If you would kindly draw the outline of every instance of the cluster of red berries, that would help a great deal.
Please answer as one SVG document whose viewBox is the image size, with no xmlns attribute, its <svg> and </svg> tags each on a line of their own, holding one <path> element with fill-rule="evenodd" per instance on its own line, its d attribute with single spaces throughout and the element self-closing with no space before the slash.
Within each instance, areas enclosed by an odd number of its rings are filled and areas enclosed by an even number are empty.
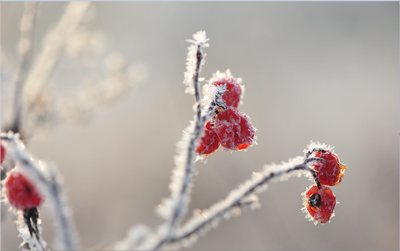
<svg viewBox="0 0 400 251">
<path fill-rule="evenodd" d="M 340 184 L 345 171 L 347 168 L 344 164 L 340 163 L 338 156 L 330 150 L 318 149 L 314 149 L 309 152 L 307 158 L 311 156 L 317 158 L 325 159 L 322 161 L 318 160 L 309 167 L 314 170 L 320 184 L 311 186 L 306 192 L 302 194 L 304 197 L 305 211 L 309 213 L 309 217 L 313 218 L 317 224 L 317 222 L 322 223 L 327 223 L 331 218 L 334 215 L 333 212 L 336 205 L 336 198 L 332 191 L 328 186 L 335 186 Z"/>
<path fill-rule="evenodd" d="M 206 123 L 204 130 L 204 135 L 201 139 L 196 153 L 208 155 L 216 151 L 220 145 L 224 148 L 237 151 L 245 149 L 254 143 L 255 129 L 252 125 L 249 117 L 237 109 L 242 96 L 243 88 L 237 80 L 230 75 L 229 71 L 227 71 L 227 75 L 223 74 L 217 79 L 210 81 L 210 86 L 216 90 L 212 93 L 217 93 L 224 104 L 216 104 L 214 111 L 215 115 L 211 120 Z M 215 96 L 212 100 L 216 100 Z"/>
</svg>

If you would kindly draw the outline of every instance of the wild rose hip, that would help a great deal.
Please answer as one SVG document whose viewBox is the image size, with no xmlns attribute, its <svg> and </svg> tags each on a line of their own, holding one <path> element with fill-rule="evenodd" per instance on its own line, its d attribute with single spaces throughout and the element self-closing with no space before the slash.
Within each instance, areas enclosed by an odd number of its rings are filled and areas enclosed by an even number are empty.
<svg viewBox="0 0 400 251">
<path fill-rule="evenodd" d="M 1 146 L 1 153 L 0 151 L 1 157 L 1 164 L 2 164 L 5 158 L 6 152 L 5 148 L 2 144 Z"/>
<path fill-rule="evenodd" d="M 26 210 L 38 207 L 40 205 L 44 202 L 44 199 L 35 186 L 31 181 L 26 178 L 22 172 L 14 168 L 8 174 L 4 182 L 4 191 L 7 198 L 11 206 L 17 209 L 22 210 Z"/>
<path fill-rule="evenodd" d="M 242 92 L 242 89 L 240 85 L 237 81 L 237 80 L 233 78 L 226 77 L 213 82 L 212 81 L 212 85 L 217 86 L 221 86 L 225 85 L 227 87 L 226 88 L 225 92 L 221 96 L 223 100 L 228 107 L 232 107 L 237 108 L 239 104 Z"/>
<path fill-rule="evenodd" d="M 345 170 L 347 169 L 346 165 L 340 163 L 337 155 L 330 151 L 326 150 L 322 150 L 315 153 L 315 157 L 322 158 L 326 160 L 326 162 L 321 161 L 317 161 L 316 164 L 310 165 L 316 172 L 317 176 L 319 180 L 322 185 L 331 186 L 335 186 L 341 183 L 341 181 L 344 175 Z"/>
<path fill-rule="evenodd" d="M 304 195 L 304 202 L 306 210 L 313 219 L 317 222 L 322 223 L 326 223 L 329 221 L 333 214 L 336 203 L 336 198 L 330 188 L 323 186 L 319 189 L 316 185 L 314 185 L 306 191 Z"/>
<path fill-rule="evenodd" d="M 214 126 L 210 123 L 212 122 L 208 122 L 205 126 L 204 136 L 200 139 L 200 143 L 196 151 L 200 154 L 210 154 L 216 151 L 220 145 L 220 141 L 214 129 Z"/>
<path fill-rule="evenodd" d="M 249 118 L 244 114 L 234 108 L 228 108 L 228 109 L 219 113 L 214 126 L 216 132 L 220 140 L 222 146 L 229 149 L 234 150 L 240 150 L 244 149 L 253 144 L 254 140 L 255 133 L 255 129 L 252 125 Z"/>
</svg>

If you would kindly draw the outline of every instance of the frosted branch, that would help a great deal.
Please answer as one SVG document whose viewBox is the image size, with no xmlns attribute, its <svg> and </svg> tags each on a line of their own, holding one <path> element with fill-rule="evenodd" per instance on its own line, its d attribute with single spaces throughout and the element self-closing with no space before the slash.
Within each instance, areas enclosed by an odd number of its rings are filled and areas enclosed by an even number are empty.
<svg viewBox="0 0 400 251">
<path fill-rule="evenodd" d="M 159 226 L 156 232 L 152 235 L 147 236 L 145 240 L 138 246 L 129 246 L 130 249 L 136 248 L 141 249 L 152 250 L 161 248 L 164 244 L 169 241 L 175 230 L 186 213 L 190 199 L 191 188 L 193 184 L 194 164 L 196 156 L 195 150 L 198 144 L 198 140 L 204 127 L 205 121 L 202 115 L 202 104 L 200 94 L 199 82 L 204 81 L 199 76 L 204 60 L 205 55 L 202 50 L 204 47 L 208 47 L 206 35 L 203 30 L 193 35 L 193 40 L 186 40 L 192 44 L 189 48 L 186 66 L 187 71 L 184 74 L 184 83 L 187 87 L 186 92 L 194 95 L 195 99 L 195 106 L 194 104 L 195 115 L 193 120 L 185 130 L 181 139 L 177 145 L 177 150 L 178 154 L 175 158 L 175 162 L 176 168 L 173 170 L 169 187 L 171 194 L 169 198 L 163 199 L 162 203 L 158 206 L 156 210 L 159 215 L 166 220 L 163 224 Z M 126 239 L 123 243 L 127 243 Z"/>
<path fill-rule="evenodd" d="M 79 248 L 76 234 L 75 232 L 70 210 L 66 204 L 66 198 L 62 190 L 62 182 L 60 176 L 56 170 L 43 162 L 39 160 L 35 160 L 32 155 L 28 153 L 24 144 L 19 138 L 19 134 L 10 133 L 1 133 L 1 139 L 5 145 L 7 150 L 7 156 L 18 166 L 28 173 L 30 180 L 37 185 L 39 190 L 44 194 L 51 207 L 51 211 L 55 219 L 55 245 L 54 249 L 59 250 L 75 250 Z"/>
<path fill-rule="evenodd" d="M 239 185 L 236 189 L 231 191 L 225 199 L 217 203 L 205 210 L 195 210 L 194 215 L 182 227 L 177 229 L 176 233 L 166 245 L 169 248 L 176 249 L 182 246 L 187 247 L 191 245 L 197 240 L 200 235 L 203 235 L 212 228 L 217 227 L 221 219 L 228 219 L 233 216 L 239 216 L 242 210 L 248 208 L 255 209 L 260 207 L 258 194 L 266 190 L 268 183 L 272 181 L 277 182 L 284 181 L 295 175 L 300 176 L 306 174 L 311 174 L 316 183 L 320 186 L 319 182 L 314 170 L 311 169 L 307 166 L 314 161 L 325 161 L 320 158 L 314 158 L 310 159 L 300 156 L 279 165 L 272 165 L 266 166 L 259 172 L 253 172 L 252 178 Z"/>
<path fill-rule="evenodd" d="M 205 31 L 200 31 L 193 36 L 194 40 L 189 40 L 192 44 L 189 48 L 187 67 L 187 71 L 185 74 L 185 81 L 191 90 L 190 81 L 192 83 L 195 99 L 195 110 L 196 114 L 193 121 L 185 131 L 182 138 L 177 147 L 178 155 L 175 159 L 176 168 L 173 172 L 172 179 L 170 186 L 171 194 L 170 198 L 163 201 L 166 208 L 159 210 L 161 216 L 164 216 L 167 221 L 166 228 L 160 228 L 164 233 L 164 237 L 155 245 L 154 249 L 160 248 L 164 242 L 168 242 L 176 227 L 184 216 L 187 210 L 190 199 L 189 195 L 191 191 L 194 168 L 194 163 L 196 155 L 195 150 L 198 144 L 198 140 L 204 126 L 204 121 L 201 116 L 201 101 L 199 83 L 199 76 L 204 59 L 202 48 L 208 46 Z"/>
</svg>

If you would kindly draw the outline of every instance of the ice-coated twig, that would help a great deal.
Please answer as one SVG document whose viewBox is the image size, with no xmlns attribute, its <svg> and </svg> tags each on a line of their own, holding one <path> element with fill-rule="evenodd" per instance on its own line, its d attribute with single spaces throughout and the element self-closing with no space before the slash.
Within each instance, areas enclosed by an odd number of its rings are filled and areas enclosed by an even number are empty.
<svg viewBox="0 0 400 251">
<path fill-rule="evenodd" d="M 320 158 L 312 158 L 308 159 L 302 156 L 300 156 L 279 165 L 272 165 L 266 166 L 259 172 L 253 172 L 252 178 L 244 182 L 235 189 L 231 191 L 225 199 L 217 203 L 205 210 L 195 210 L 194 215 L 181 227 L 177 229 L 175 234 L 166 245 L 168 248 L 177 249 L 181 246 L 187 247 L 193 244 L 200 235 L 204 234 L 213 227 L 215 228 L 221 219 L 228 219 L 232 216 L 237 216 L 241 213 L 242 209 L 248 208 L 255 209 L 260 207 L 258 194 L 267 189 L 267 184 L 272 181 L 283 181 L 296 174 L 300 176 L 307 173 L 311 174 L 314 180 L 319 187 L 321 186 L 314 170 L 308 167 L 308 164 L 317 161 L 325 161 Z"/>
<path fill-rule="evenodd" d="M 205 122 L 202 118 L 202 110 L 200 93 L 199 82 L 204 80 L 198 78 L 203 64 L 205 55 L 202 50 L 204 47 L 208 47 L 206 35 L 203 30 L 193 35 L 193 40 L 187 40 L 193 44 L 190 46 L 186 65 L 187 70 L 184 75 L 184 82 L 187 86 L 187 92 L 195 95 L 195 115 L 194 119 L 186 130 L 177 146 L 178 154 L 175 158 L 175 163 L 176 167 L 172 175 L 170 186 L 171 196 L 163 201 L 163 206 L 159 207 L 158 213 L 167 220 L 164 226 L 160 227 L 158 233 L 160 239 L 152 244 L 148 247 L 146 242 L 143 246 L 147 249 L 158 249 L 166 242 L 168 242 L 174 232 L 176 227 L 180 222 L 186 213 L 190 199 L 190 195 L 194 170 L 194 163 L 196 155 L 195 150 L 198 144 L 198 140 L 202 132 Z"/>
<path fill-rule="evenodd" d="M 53 168 L 39 160 L 35 160 L 31 154 L 26 149 L 25 145 L 19 138 L 19 134 L 15 134 L 10 131 L 9 133 L 1 133 L 1 139 L 5 145 L 7 150 L 7 156 L 18 166 L 27 173 L 32 182 L 37 185 L 39 190 L 45 195 L 47 200 L 51 206 L 51 211 L 55 219 L 55 245 L 54 249 L 59 250 L 74 250 L 79 249 L 77 237 L 72 219 L 70 210 L 66 204 L 66 198 L 62 190 L 62 185 L 61 178 L 57 171 Z"/>
<path fill-rule="evenodd" d="M 26 2 L 23 16 L 21 20 L 20 27 L 21 37 L 19 42 L 18 49 L 20 56 L 20 63 L 16 74 L 15 85 L 15 90 L 13 106 L 14 111 L 13 114 L 14 117 L 10 126 L 12 131 L 16 132 L 20 132 L 21 127 L 22 113 L 22 95 L 21 95 L 24 83 L 30 67 L 32 56 L 34 37 L 34 30 L 36 23 L 37 10 L 38 2 Z"/>
<path fill-rule="evenodd" d="M 175 162 L 176 168 L 172 171 L 171 182 L 169 186 L 171 193 L 170 197 L 163 200 L 156 210 L 159 215 L 166 221 L 159 226 L 154 234 L 146 236 L 140 245 L 136 246 L 129 246 L 129 249 L 138 249 L 153 250 L 160 249 L 163 245 L 169 241 L 175 230 L 186 213 L 190 199 L 190 194 L 192 185 L 192 181 L 194 173 L 194 164 L 196 156 L 195 150 L 198 144 L 198 140 L 203 131 L 205 120 L 202 116 L 202 102 L 200 92 L 199 82 L 204 81 L 199 76 L 201 68 L 204 63 L 205 54 L 202 49 L 209 46 L 208 40 L 204 31 L 200 31 L 193 35 L 193 40 L 186 40 L 192 44 L 188 49 L 189 50 L 186 65 L 186 71 L 184 74 L 184 83 L 186 86 L 186 92 L 194 95 L 195 99 L 195 103 L 194 107 L 195 115 L 193 120 L 185 130 L 181 139 L 177 145 L 177 151 L 178 155 L 175 158 Z M 129 243 L 126 239 L 123 243 Z"/>
</svg>

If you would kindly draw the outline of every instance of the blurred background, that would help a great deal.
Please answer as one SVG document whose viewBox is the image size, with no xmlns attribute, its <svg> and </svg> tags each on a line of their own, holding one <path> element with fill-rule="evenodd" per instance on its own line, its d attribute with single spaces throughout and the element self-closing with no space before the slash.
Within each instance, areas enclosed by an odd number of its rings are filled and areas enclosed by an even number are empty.
<svg viewBox="0 0 400 251">
<path fill-rule="evenodd" d="M 241 77 L 246 89 L 241 110 L 251 117 L 253 125 L 257 128 L 257 145 L 244 152 L 227 152 L 219 150 L 209 157 L 206 164 L 198 162 L 189 215 L 196 208 L 203 209 L 224 198 L 234 188 L 266 164 L 277 163 L 299 155 L 311 140 L 335 146 L 335 151 L 348 168 L 340 186 L 331 188 L 339 201 L 335 211 L 336 215 L 329 224 L 315 226 L 304 218 L 301 193 L 312 183 L 306 178 L 294 178 L 282 183 L 274 183 L 260 196 L 262 208 L 254 211 L 244 211 L 241 216 L 225 221 L 198 241 L 191 249 L 202 250 L 394 250 L 399 248 L 399 7 L 397 2 L 253 2 L 249 3 L 239 2 L 93 2 L 85 15 L 84 29 L 79 29 L 65 46 L 46 87 L 56 97 L 50 107 L 63 108 L 58 101 L 65 99 L 77 104 L 81 85 L 91 81 L 95 83 L 107 78 L 110 71 L 122 69 L 127 83 L 120 95 L 103 105 L 95 103 L 83 113 L 83 120 L 57 110 L 47 113 L 50 123 L 43 123 L 27 140 L 28 149 L 38 158 L 54 163 L 61 172 L 83 249 L 97 249 L 124 238 L 130 226 L 142 223 L 153 229 L 162 222 L 153 210 L 169 193 L 168 186 L 176 152 L 176 145 L 193 115 L 194 97 L 184 93 L 183 76 L 189 39 L 199 30 L 205 30 L 210 44 L 201 76 L 208 79 L 218 70 L 230 69 L 234 77 Z M 1 124 L 3 131 L 11 119 L 15 84 L 14 77 L 20 58 L 17 47 L 20 37 L 19 26 L 24 10 L 24 2 L 1 2 L 1 49 L 2 53 Z M 43 39 L 55 26 L 66 8 L 66 2 L 40 2 L 35 26 L 33 56 L 43 50 Z M 1 249 L 16 249 L 20 243 L 11 213 L 2 207 Z M 52 243 L 52 220 L 44 206 L 41 211 L 45 241 Z"/>
</svg>

